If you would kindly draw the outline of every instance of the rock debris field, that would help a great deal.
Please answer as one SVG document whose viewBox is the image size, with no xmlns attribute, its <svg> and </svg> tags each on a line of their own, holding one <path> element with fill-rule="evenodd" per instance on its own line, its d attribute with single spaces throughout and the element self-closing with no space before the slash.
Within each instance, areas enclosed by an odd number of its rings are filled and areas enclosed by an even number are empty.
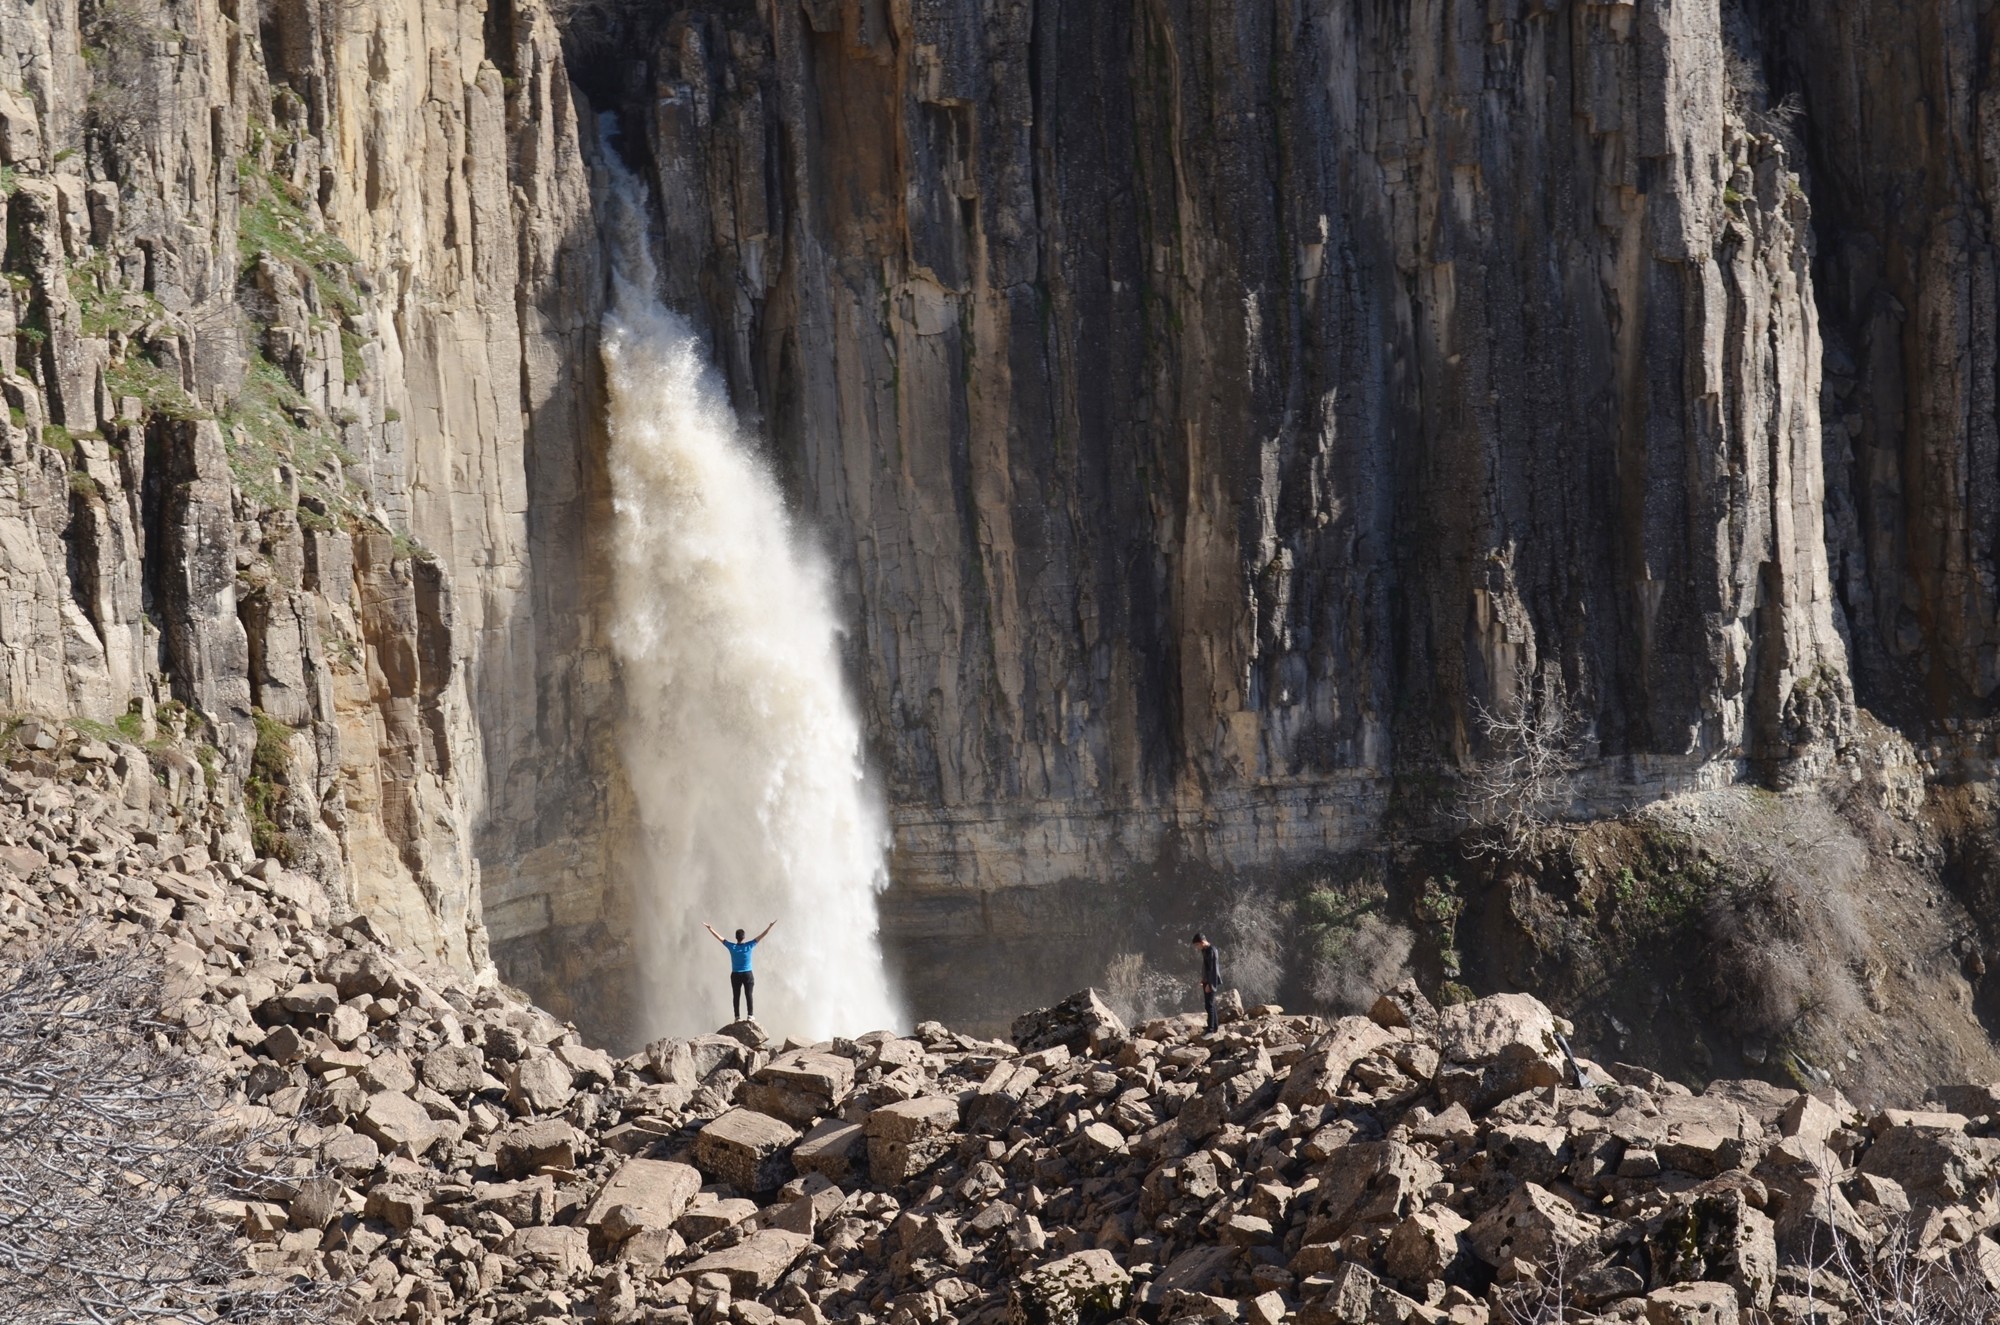
<svg viewBox="0 0 2000 1325">
<path fill-rule="evenodd" d="M 1089 991 L 1017 1021 L 1012 1044 L 971 1038 L 934 1023 L 814 1044 L 773 1043 L 750 1021 L 614 1059 L 530 1004 L 388 951 L 365 918 L 339 915 L 318 884 L 266 860 L 243 872 L 127 802 L 143 751 L 89 745 L 45 778 L 17 771 L 0 778 L 0 934 L 13 954 L 88 924 L 99 940 L 158 960 L 163 1041 L 212 1061 L 237 1110 L 288 1132 L 300 1158 L 249 1199 L 216 1203 L 250 1270 L 334 1281 L 343 1318 L 407 1322 L 571 1320 L 717 1325 L 1014 1321 L 1037 1325 L 1121 1319 L 1315 1325 L 1599 1318 L 1635 1322 L 1838 1321 L 1865 1313 L 1854 1270 L 1883 1248 L 1987 1292 L 2000 1264 L 1995 1087 L 1944 1089 L 1928 1109 L 1860 1117 L 1835 1094 L 1807 1095 L 1758 1081 L 1716 1082 L 1699 1094 L 1635 1066 L 1569 1061 L 1558 1038 L 1563 1022 L 1530 996 L 1503 994 L 1439 1011 L 1410 985 L 1384 993 L 1369 1015 L 1328 1020 L 1251 1007 L 1209 1036 L 1193 1016 L 1126 1026 Z M 1837 1249 L 1849 1267 L 1812 1268 Z"/>
</svg>

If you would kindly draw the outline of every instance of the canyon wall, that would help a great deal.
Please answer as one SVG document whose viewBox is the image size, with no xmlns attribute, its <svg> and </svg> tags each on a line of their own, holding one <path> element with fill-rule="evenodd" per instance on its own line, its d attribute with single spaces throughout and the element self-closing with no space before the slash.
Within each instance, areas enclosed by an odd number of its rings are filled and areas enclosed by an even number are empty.
<svg viewBox="0 0 2000 1325">
<path fill-rule="evenodd" d="M 852 628 L 847 657 L 896 834 L 883 918 L 918 1009 L 969 1014 L 967 987 L 1012 971 L 1035 997 L 1081 978 L 1133 915 L 1178 924 L 1212 885 L 1252 883 L 1380 849 L 1386 827 L 1449 818 L 1455 776 L 1493 753 L 1492 722 L 1573 710 L 1582 807 L 1607 811 L 1734 779 L 1808 785 L 1855 759 L 1858 703 L 1916 742 L 1933 779 L 1991 784 L 2000 450 L 1995 428 L 1991 25 L 1971 0 L 1910 10 L 1889 0 L 1423 0 L 1401 5 L 782 0 L 722 4 L 423 0 L 28 0 L 0 9 L 0 389 L 8 404 L 0 467 L 0 683 L 8 711 L 72 717 L 126 740 L 187 733 L 252 811 L 253 841 L 216 827 L 212 855 L 278 854 L 338 885 L 404 942 L 474 970 L 485 963 L 606 1039 L 621 1035 L 631 964 L 619 684 L 601 632 L 608 500 L 596 331 L 606 288 L 591 181 L 600 108 L 654 188 L 663 294 L 691 317 L 833 566 Z"/>
<path fill-rule="evenodd" d="M 1573 705 L 1591 802 L 1608 807 L 1743 773 L 1793 781 L 1826 768 L 1852 718 L 1847 632 L 1828 559 L 1820 342 L 1809 197 L 1785 109 L 1772 103 L 1757 17 L 1702 0 L 1645 3 L 1434 0 L 1408 5 L 819 3 L 680 7 L 657 34 L 651 65 L 597 91 L 647 143 L 663 203 L 670 295 L 703 317 L 744 411 L 759 419 L 840 569 L 856 628 L 852 659 L 896 817 L 896 878 L 885 919 L 910 947 L 1088 926 L 1089 900 L 1049 886 L 1135 880 L 1159 895 L 1216 875 L 1251 878 L 1373 844 L 1392 805 L 1439 799 L 1439 778 L 1484 755 L 1486 716 Z M 911 978 L 931 990 L 952 976 L 920 957 Z"/>
<path fill-rule="evenodd" d="M 603 286 L 577 113 L 554 26 L 539 10 L 426 0 L 404 4 L 287 0 L 36 0 L 0 9 L 0 203 L 7 233 L 0 307 L 0 388 L 8 399 L 0 489 L 0 682 L 9 711 L 67 716 L 124 741 L 179 734 L 208 743 L 206 777 L 242 790 L 256 841 L 218 834 L 198 849 L 241 860 L 274 853 L 323 877 L 407 946 L 474 971 L 488 964 L 488 929 L 503 938 L 602 929 L 611 782 L 587 749 L 615 696 L 592 634 L 588 512 L 602 494 L 594 340 Z M 552 939 L 516 958 L 531 972 Z"/>
</svg>

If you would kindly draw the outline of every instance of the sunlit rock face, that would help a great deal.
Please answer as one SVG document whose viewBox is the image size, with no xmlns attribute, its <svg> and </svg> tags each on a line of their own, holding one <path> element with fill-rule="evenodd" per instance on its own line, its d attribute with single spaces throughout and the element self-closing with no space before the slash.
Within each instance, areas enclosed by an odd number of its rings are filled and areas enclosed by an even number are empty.
<svg viewBox="0 0 2000 1325">
<path fill-rule="evenodd" d="M 604 1039 L 630 1034 L 638 814 L 620 753 L 631 727 L 609 628 L 611 496 L 598 332 L 608 295 L 599 111 L 651 188 L 659 297 L 691 321 L 834 579 L 850 692 L 894 837 L 881 922 L 917 1015 L 1047 1001 L 1132 933 L 1198 917 L 1209 893 L 1377 850 L 1396 815 L 1436 816 L 1486 724 L 1558 693 L 1581 714 L 1582 800 L 1607 809 L 1742 776 L 1808 782 L 1846 753 L 1858 701 L 1915 742 L 1925 774 L 1990 782 L 1999 516 L 1988 109 L 1981 20 L 1969 5 L 1434 0 L 1416 5 L 991 5 L 962 0 L 562 6 L 567 31 L 540 4 L 281 0 L 252 10 L 138 0 L 140 16 L 58 0 L 0 11 L 0 210 L 0 390 L 9 406 L 0 453 L 0 694 L 9 710 L 201 728 L 219 780 L 269 802 L 255 841 L 217 829 L 212 852 L 243 861 L 277 843 L 420 949 L 471 970 L 486 963 Z"/>
<path fill-rule="evenodd" d="M 1802 161 L 1773 129 L 1756 31 L 1714 6 L 1443 3 L 1415 7 L 820 5 L 678 10 L 652 34 L 650 63 L 604 76 L 593 94 L 648 143 L 663 213 L 668 297 L 701 317 L 743 409 L 758 416 L 839 566 L 855 630 L 851 661 L 895 814 L 896 883 L 884 905 L 920 988 L 944 988 L 952 941 L 1069 931 L 1121 880 L 1158 899 L 1203 879 L 1284 869 L 1375 842 L 1390 797 L 1479 750 L 1479 715 L 1558 689 L 1584 713 L 1590 795 L 1611 804 L 1742 771 L 1819 767 L 1853 701 L 1826 545 L 1820 346 Z"/>
</svg>

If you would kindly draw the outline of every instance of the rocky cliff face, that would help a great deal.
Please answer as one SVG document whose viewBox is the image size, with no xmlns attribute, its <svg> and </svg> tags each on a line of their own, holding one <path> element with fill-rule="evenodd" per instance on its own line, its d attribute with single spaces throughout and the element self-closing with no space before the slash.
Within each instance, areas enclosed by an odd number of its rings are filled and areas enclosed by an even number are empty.
<svg viewBox="0 0 2000 1325">
<path fill-rule="evenodd" d="M 1415 6 L 962 4 L 959 0 L 564 6 L 564 31 L 537 3 L 43 0 L 0 13 L 1 385 L 11 408 L 0 453 L 0 672 L 9 708 L 198 736 L 252 809 L 253 841 L 217 830 L 213 853 L 283 852 L 431 954 L 502 973 L 610 1034 L 627 965 L 616 680 L 598 636 L 606 505 L 595 334 L 605 284 L 588 175 L 600 107 L 654 184 L 666 294 L 696 320 L 836 565 L 853 633 L 850 662 L 896 821 L 895 883 L 884 910 L 920 1007 L 933 1005 L 965 948 L 1093 926 L 1113 896 L 1158 920 L 1207 883 L 1318 869 L 1448 805 L 1453 779 L 1492 753 L 1494 719 L 1553 727 L 1585 767 L 1577 803 L 1606 810 L 1749 775 L 1787 786 L 1854 770 L 1857 701 L 1920 745 L 1927 775 L 1990 782 L 1995 496 L 1990 140 L 1983 18 L 1967 3 L 1909 13 L 1882 0 L 1432 0 Z"/>
<path fill-rule="evenodd" d="M 256 841 L 218 835 L 207 847 L 225 858 L 274 853 L 312 870 L 413 948 L 473 969 L 488 960 L 482 909 L 504 934 L 584 921 L 519 895 L 516 868 L 563 835 L 563 812 L 604 792 L 577 772 L 603 670 L 591 674 L 585 521 L 597 418 L 591 353 L 601 282 L 573 103 L 554 28 L 540 11 L 442 3 L 395 7 L 286 0 L 262 6 L 163 0 L 52 1 L 0 14 L 0 175 L 8 284 L 0 305 L 0 385 L 11 407 L 0 454 L 0 573 L 7 578 L 0 674 L 9 708 L 115 724 L 131 737 L 186 733 L 210 744 L 208 776 L 243 789 Z"/>
<path fill-rule="evenodd" d="M 890 920 L 912 934 L 991 933 L 1011 891 L 1083 877 L 1162 880 L 1305 863 L 1373 840 L 1392 797 L 1484 754 L 1483 716 L 1574 704 L 1594 800 L 1630 800 L 1747 768 L 1783 777 L 1823 767 L 1850 719 L 1849 646 L 1828 563 L 1820 343 L 1808 190 L 1764 81 L 1757 23 L 1715 4 L 1439 3 L 1414 6 L 1000 6 L 893 4 L 684 7 L 661 27 L 650 66 L 613 92 L 655 161 L 676 298 L 702 311 L 743 406 L 760 417 L 842 567 L 857 631 L 854 661 L 897 812 L 899 864 Z"/>
</svg>

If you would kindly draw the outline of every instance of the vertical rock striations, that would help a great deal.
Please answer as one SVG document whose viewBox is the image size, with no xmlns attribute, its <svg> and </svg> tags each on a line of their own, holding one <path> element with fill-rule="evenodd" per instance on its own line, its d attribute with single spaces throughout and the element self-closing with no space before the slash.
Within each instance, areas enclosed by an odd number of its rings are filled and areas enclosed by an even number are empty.
<svg viewBox="0 0 2000 1325">
<path fill-rule="evenodd" d="M 9 404 L 0 487 L 0 678 L 8 707 L 199 736 L 214 746 L 211 774 L 242 786 L 254 837 L 208 844 L 222 855 L 275 854 L 315 870 L 410 947 L 474 970 L 487 961 L 478 848 L 490 862 L 503 935 L 592 921 L 586 906 L 556 916 L 516 872 L 553 844 L 601 880 L 606 794 L 587 748 L 606 689 L 588 625 L 593 586 L 585 528 L 595 489 L 594 337 L 602 283 L 575 106 L 552 21 L 533 3 L 383 5 L 316 0 L 53 0 L 0 13 L 0 206 L 7 222 L 0 307 L 0 389 Z M 576 831 L 566 812 L 588 820 L 587 846 L 562 846 Z"/>
<path fill-rule="evenodd" d="M 854 662 L 898 810 L 898 923 L 931 935 L 993 927 L 995 891 L 1059 881 L 1300 863 L 1370 838 L 1396 779 L 1454 767 L 1481 750 L 1480 718 L 1559 693 L 1581 709 L 1600 798 L 1649 793 L 1750 761 L 1770 774 L 1829 751 L 1851 704 L 1824 543 L 1820 368 L 1805 198 L 1788 151 L 1726 74 L 1733 30 L 1716 3 L 1431 3 L 1410 6 L 817 4 L 679 9 L 658 34 L 650 81 L 623 94 L 626 127 L 650 143 L 665 213 L 670 295 L 702 314 L 743 406 L 761 417 L 834 551 L 858 628 Z"/>
</svg>

